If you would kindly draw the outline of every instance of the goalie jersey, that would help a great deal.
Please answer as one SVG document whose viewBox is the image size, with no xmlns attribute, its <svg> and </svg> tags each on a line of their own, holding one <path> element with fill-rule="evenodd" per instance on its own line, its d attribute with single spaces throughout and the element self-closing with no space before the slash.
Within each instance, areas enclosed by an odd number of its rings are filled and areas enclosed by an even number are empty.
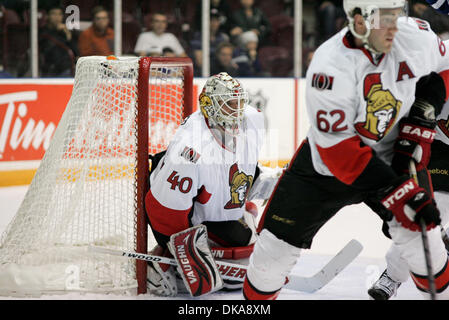
<svg viewBox="0 0 449 320">
<path fill-rule="evenodd" d="M 389 53 L 374 57 L 364 48 L 355 48 L 353 35 L 345 28 L 317 49 L 306 76 L 306 104 L 311 125 L 307 137 L 310 144 L 314 169 L 322 175 L 335 177 L 346 184 L 351 185 L 360 177 L 370 161 L 375 157 L 390 166 L 393 155 L 393 146 L 398 133 L 398 124 L 400 119 L 407 116 L 415 98 L 415 85 L 420 78 L 434 71 L 442 75 L 447 87 L 447 75 L 446 71 L 449 67 L 449 54 L 446 46 L 430 28 L 427 22 L 411 18 L 400 18 L 398 22 L 398 31 L 394 39 L 392 48 Z"/>
<path fill-rule="evenodd" d="M 246 106 L 244 120 L 238 136 L 234 138 L 235 149 L 231 150 L 223 145 L 213 134 L 211 129 L 200 111 L 195 112 L 183 122 L 177 131 L 166 152 L 150 175 L 150 189 L 146 196 L 145 204 L 152 228 L 167 236 L 206 221 L 222 221 L 237 220 L 243 217 L 245 199 L 253 183 L 258 159 L 264 136 L 264 121 L 263 114 L 252 107 Z"/>
</svg>

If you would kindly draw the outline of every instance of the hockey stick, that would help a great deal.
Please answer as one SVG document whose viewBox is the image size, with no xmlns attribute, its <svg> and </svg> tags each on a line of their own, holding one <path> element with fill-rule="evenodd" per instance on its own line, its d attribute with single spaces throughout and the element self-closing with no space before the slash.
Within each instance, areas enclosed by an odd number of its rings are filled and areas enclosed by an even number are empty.
<svg viewBox="0 0 449 320">
<path fill-rule="evenodd" d="M 289 282 L 283 287 L 291 290 L 312 293 L 320 289 L 328 283 L 334 278 L 348 265 L 356 258 L 363 248 L 359 241 L 353 239 L 334 257 L 319 271 L 314 275 L 310 277 L 305 277 L 294 275 L 289 276 Z M 103 247 L 89 246 L 89 251 L 142 260 L 150 262 L 157 262 L 176 265 L 176 260 L 169 258 L 120 250 L 109 249 Z M 243 281 L 245 277 L 247 268 L 246 266 L 220 261 L 216 261 L 223 279 Z"/>
<path fill-rule="evenodd" d="M 421 235 L 424 252 L 425 259 L 428 276 L 427 277 L 429 285 L 429 291 L 431 300 L 436 300 L 436 296 L 435 281 L 431 262 L 430 251 L 429 247 L 426 226 L 423 218 L 420 221 Z M 409 171 L 411 176 L 419 186 L 419 182 L 416 168 L 415 163 L 413 159 L 411 159 L 409 165 Z"/>
<path fill-rule="evenodd" d="M 342 249 L 320 270 L 314 275 L 310 277 L 290 276 L 289 281 L 283 288 L 311 293 L 316 292 L 327 284 L 333 279 L 347 266 L 359 255 L 363 248 L 362 244 L 353 238 L 346 246 Z"/>
<path fill-rule="evenodd" d="M 93 246 L 89 246 L 88 250 L 92 252 L 102 253 L 107 254 L 129 258 L 147 261 L 148 262 L 155 262 L 177 266 L 175 259 L 160 256 L 152 255 L 120 250 L 110 249 L 102 247 Z M 238 281 L 243 281 L 245 277 L 246 273 L 246 266 L 219 261 L 216 261 L 220 272 L 223 279 Z"/>
</svg>

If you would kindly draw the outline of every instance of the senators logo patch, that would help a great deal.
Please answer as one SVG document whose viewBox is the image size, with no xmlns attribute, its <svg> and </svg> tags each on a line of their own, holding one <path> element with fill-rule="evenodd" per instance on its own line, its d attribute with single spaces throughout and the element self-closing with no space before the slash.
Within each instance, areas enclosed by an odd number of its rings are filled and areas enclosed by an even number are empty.
<svg viewBox="0 0 449 320">
<path fill-rule="evenodd" d="M 402 102 L 396 99 L 390 91 L 383 89 L 380 77 L 380 73 L 376 73 L 367 75 L 364 81 L 364 96 L 366 103 L 366 120 L 355 124 L 355 128 L 359 134 L 367 138 L 377 141 L 381 140 L 385 136 L 386 136 L 394 123 L 402 105 Z"/>
<path fill-rule="evenodd" d="M 321 91 L 326 90 L 332 90 L 333 87 L 334 77 L 326 75 L 327 74 L 321 73 L 317 73 L 319 74 L 314 74 L 312 80 L 312 87 L 313 87 Z"/>
<path fill-rule="evenodd" d="M 201 155 L 196 151 L 192 148 L 188 147 L 185 147 L 183 151 L 181 152 L 181 156 L 190 162 L 194 163 L 198 163 L 197 162 Z"/>
<path fill-rule="evenodd" d="M 231 198 L 227 203 L 224 208 L 227 209 L 241 208 L 245 202 L 248 193 L 251 188 L 253 182 L 254 176 L 247 175 L 243 172 L 239 172 L 237 163 L 236 163 L 231 166 L 229 173 L 229 182 Z"/>
<path fill-rule="evenodd" d="M 420 19 L 414 18 L 413 18 L 414 20 L 417 24 L 419 29 L 421 30 L 430 31 L 430 27 L 428 22 Z"/>
</svg>

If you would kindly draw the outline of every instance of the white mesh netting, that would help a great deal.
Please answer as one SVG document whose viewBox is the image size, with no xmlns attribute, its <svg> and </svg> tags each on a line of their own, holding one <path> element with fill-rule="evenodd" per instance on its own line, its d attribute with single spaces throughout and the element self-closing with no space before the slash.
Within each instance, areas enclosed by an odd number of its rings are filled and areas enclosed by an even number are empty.
<svg viewBox="0 0 449 320">
<path fill-rule="evenodd" d="M 56 131 L 20 208 L 2 236 L 0 241 L 0 294 L 21 295 L 77 291 L 100 292 L 125 291 L 136 287 L 135 260 L 87 252 L 88 245 L 104 246 L 110 248 L 134 251 L 136 244 L 136 155 L 138 134 L 136 118 L 137 112 L 137 87 L 139 68 L 139 58 L 121 58 L 117 60 L 107 60 L 103 57 L 89 57 L 78 60 L 73 93 Z M 183 94 L 183 67 L 163 67 L 156 65 L 150 72 L 149 98 L 150 102 L 149 141 L 151 154 L 165 149 L 182 118 Z"/>
</svg>

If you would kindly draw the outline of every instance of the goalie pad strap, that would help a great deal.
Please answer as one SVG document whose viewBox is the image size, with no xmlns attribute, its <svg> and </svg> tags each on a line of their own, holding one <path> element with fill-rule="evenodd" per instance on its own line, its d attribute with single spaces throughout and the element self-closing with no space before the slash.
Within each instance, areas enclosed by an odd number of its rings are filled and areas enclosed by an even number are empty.
<svg viewBox="0 0 449 320">
<path fill-rule="evenodd" d="M 254 244 L 250 244 L 252 245 L 241 247 L 212 247 L 211 249 L 212 255 L 213 253 L 214 258 L 220 259 L 241 260 L 239 259 L 249 258 L 249 257 L 253 251 L 254 247 Z"/>
</svg>

